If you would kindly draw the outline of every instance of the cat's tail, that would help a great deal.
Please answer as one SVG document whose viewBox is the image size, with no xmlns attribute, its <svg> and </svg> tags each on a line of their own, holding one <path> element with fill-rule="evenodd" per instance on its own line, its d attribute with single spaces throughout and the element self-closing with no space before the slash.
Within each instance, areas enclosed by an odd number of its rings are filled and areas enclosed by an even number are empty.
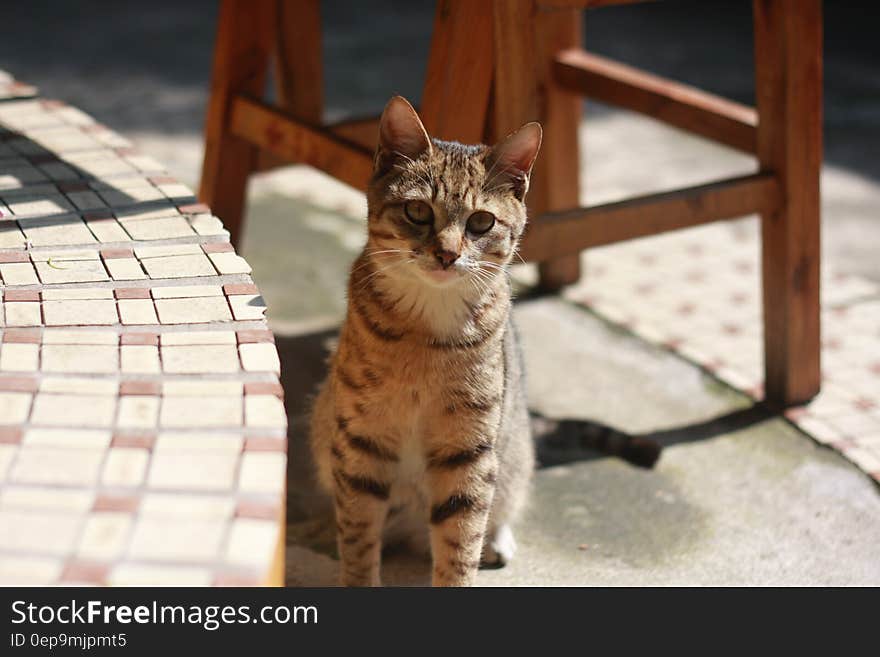
<svg viewBox="0 0 880 657">
<path fill-rule="evenodd" d="M 530 412 L 533 434 L 537 439 L 539 461 L 545 465 L 552 465 L 570 461 L 577 457 L 571 453 L 586 449 L 621 458 L 639 467 L 652 468 L 661 455 L 662 447 L 658 442 L 645 437 L 630 435 L 603 424 L 591 421 L 571 419 L 552 419 L 535 412 Z"/>
</svg>

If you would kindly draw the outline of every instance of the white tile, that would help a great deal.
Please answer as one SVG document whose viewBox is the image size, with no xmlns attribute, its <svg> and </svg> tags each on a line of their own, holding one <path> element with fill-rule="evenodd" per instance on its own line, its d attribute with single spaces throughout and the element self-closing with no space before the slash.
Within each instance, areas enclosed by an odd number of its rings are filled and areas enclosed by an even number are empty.
<svg viewBox="0 0 880 657">
<path fill-rule="evenodd" d="M 126 546 L 133 520 L 131 514 L 119 512 L 102 512 L 91 514 L 85 522 L 76 552 L 78 557 L 91 560 L 106 561 L 114 560 L 122 556 Z"/>
<path fill-rule="evenodd" d="M 47 372 L 84 373 L 114 373 L 119 369 L 117 346 L 94 345 L 44 344 L 42 350 L 42 371 Z"/>
<path fill-rule="evenodd" d="M 156 301 L 156 306 L 161 324 L 177 324 L 202 323 L 220 321 L 228 321 L 232 319 L 229 306 L 223 297 L 201 297 L 203 298 L 161 299 Z"/>
<path fill-rule="evenodd" d="M 34 372 L 39 370 L 39 345 L 35 344 L 13 343 L 3 343 L 0 347 L 0 370 L 4 371 L 27 372 Z"/>
<path fill-rule="evenodd" d="M 127 395 L 120 397 L 117 423 L 118 427 L 127 428 L 150 429 L 157 427 L 160 403 L 160 397 L 136 395 Z"/>
<path fill-rule="evenodd" d="M 239 348 L 243 369 L 247 371 L 264 371 L 280 373 L 280 362 L 275 344 L 270 342 L 263 342 L 261 343 L 245 343 L 240 345 Z"/>
<path fill-rule="evenodd" d="M 0 425 L 16 425 L 23 424 L 27 421 L 29 412 L 31 407 L 32 396 L 30 393 L 18 392 L 0 392 Z"/>
<path fill-rule="evenodd" d="M 113 422 L 116 405 L 116 397 L 89 395 L 68 395 L 44 394 L 40 393 L 35 397 L 31 423 L 46 426 L 83 427 L 110 427 Z"/>
<path fill-rule="evenodd" d="M 273 395 L 245 395 L 245 422 L 247 427 L 264 428 L 277 428 L 282 429 L 286 427 L 286 415 L 283 403 L 279 398 Z"/>
<path fill-rule="evenodd" d="M 122 323 L 126 325 L 139 325 L 158 324 L 159 322 L 151 299 L 120 299 L 118 302 L 119 313 Z"/>
<path fill-rule="evenodd" d="M 125 373 L 156 374 L 161 370 L 158 347 L 149 345 L 123 345 L 121 348 L 121 371 Z"/>
<path fill-rule="evenodd" d="M 147 449 L 114 447 L 108 451 L 101 478 L 101 482 L 104 486 L 119 487 L 139 487 L 144 480 L 150 455 Z"/>
<path fill-rule="evenodd" d="M 229 396 L 205 397 L 164 397 L 160 414 L 160 426 L 167 428 L 235 427 L 242 426 L 242 408 L 240 403 L 232 403 Z"/>
<path fill-rule="evenodd" d="M 224 345 L 201 345 L 163 346 L 161 351 L 164 371 L 168 373 L 179 374 L 226 373 L 234 373 L 240 370 L 237 350 L 234 345 Z"/>
</svg>

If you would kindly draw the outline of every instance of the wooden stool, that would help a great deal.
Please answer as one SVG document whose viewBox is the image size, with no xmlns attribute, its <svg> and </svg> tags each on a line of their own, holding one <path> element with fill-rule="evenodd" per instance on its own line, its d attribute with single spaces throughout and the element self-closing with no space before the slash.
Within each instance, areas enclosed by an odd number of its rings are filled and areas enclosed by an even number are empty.
<svg viewBox="0 0 880 657">
<path fill-rule="evenodd" d="M 468 143 L 491 142 L 533 119 L 544 125 L 544 144 L 534 173 L 528 200 L 532 222 L 521 249 L 524 259 L 538 262 L 542 285 L 553 290 L 579 279 L 579 253 L 586 248 L 755 213 L 762 217 L 762 231 L 766 401 L 777 408 L 806 402 L 820 390 L 819 271 L 822 43 L 821 0 L 753 0 L 757 109 L 750 108 L 580 50 L 580 10 L 594 6 L 629 3 L 635 0 L 440 0 L 437 7 L 420 113 L 431 136 Z M 321 32 L 318 0 L 222 0 L 206 126 L 206 149 L 199 196 L 223 219 L 235 242 L 240 241 L 246 182 L 251 173 L 294 161 L 311 165 L 363 190 L 371 172 L 379 117 L 323 124 Z M 582 95 L 625 107 L 757 156 L 756 174 L 604 205 L 579 208 L 577 135 Z M 274 63 L 277 108 L 262 101 L 270 58 Z"/>
</svg>

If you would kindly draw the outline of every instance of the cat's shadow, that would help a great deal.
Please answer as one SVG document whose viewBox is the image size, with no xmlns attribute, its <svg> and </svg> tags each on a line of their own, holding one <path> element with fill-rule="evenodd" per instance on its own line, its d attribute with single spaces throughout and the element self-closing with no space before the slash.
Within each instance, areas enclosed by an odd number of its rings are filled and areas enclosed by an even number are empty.
<svg viewBox="0 0 880 657">
<path fill-rule="evenodd" d="M 331 500 L 315 485 L 313 463 L 307 441 L 307 415 L 312 398 L 325 375 L 327 356 L 338 333 L 335 329 L 295 335 L 276 334 L 275 338 L 282 365 L 282 379 L 289 425 L 288 495 L 287 504 L 287 583 L 296 586 L 327 586 L 336 584 L 337 572 L 335 530 Z M 586 419 L 562 420 L 547 418 L 533 411 L 532 420 L 538 468 L 548 467 L 609 457 L 609 450 L 637 467 L 653 467 L 665 446 L 702 440 L 739 430 L 769 419 L 773 414 L 758 404 L 695 424 L 634 436 L 598 422 Z M 383 578 L 386 583 L 400 585 L 428 585 L 430 576 L 427 558 L 396 549 L 383 563 Z M 621 445 L 633 447 L 628 451 L 620 449 Z"/>
</svg>

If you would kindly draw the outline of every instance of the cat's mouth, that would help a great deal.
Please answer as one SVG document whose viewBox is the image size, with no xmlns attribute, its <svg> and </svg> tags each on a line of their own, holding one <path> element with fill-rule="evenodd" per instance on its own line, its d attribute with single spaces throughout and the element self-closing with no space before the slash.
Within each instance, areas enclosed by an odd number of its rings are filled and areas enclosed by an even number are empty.
<svg viewBox="0 0 880 657">
<path fill-rule="evenodd" d="M 460 278 L 463 274 L 457 268 L 453 267 L 446 269 L 440 267 L 428 269 L 424 267 L 423 271 L 428 278 L 433 282 L 442 284 L 451 282 Z"/>
</svg>

